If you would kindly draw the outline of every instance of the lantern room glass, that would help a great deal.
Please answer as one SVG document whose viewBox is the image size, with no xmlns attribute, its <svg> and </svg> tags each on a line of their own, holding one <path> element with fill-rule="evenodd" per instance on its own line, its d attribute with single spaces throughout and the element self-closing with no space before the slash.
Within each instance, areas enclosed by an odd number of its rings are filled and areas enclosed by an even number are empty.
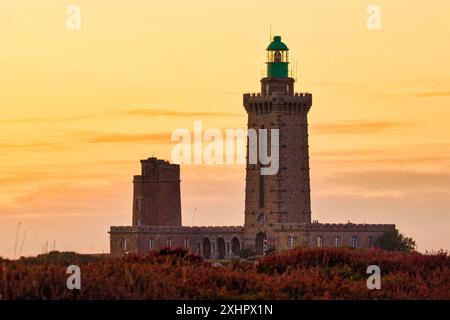
<svg viewBox="0 0 450 320">
<path fill-rule="evenodd" d="M 287 63 L 288 61 L 288 51 L 276 50 L 277 51 L 268 50 L 267 53 L 267 59 L 268 63 L 275 63 L 280 62 Z"/>
</svg>

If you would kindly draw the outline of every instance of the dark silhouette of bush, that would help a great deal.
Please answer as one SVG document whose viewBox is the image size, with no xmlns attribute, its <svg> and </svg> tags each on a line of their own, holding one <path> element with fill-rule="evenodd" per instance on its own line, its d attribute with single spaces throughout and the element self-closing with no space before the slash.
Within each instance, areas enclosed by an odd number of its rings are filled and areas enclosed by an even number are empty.
<svg viewBox="0 0 450 320">
<path fill-rule="evenodd" d="M 254 256 L 254 254 L 253 250 L 249 249 L 241 249 L 239 253 L 239 257 L 245 259 L 247 259 L 253 256 Z"/>
<path fill-rule="evenodd" d="M 384 250 L 393 251 L 410 252 L 415 251 L 416 247 L 416 242 L 412 238 L 406 237 L 397 230 L 391 230 L 386 232 L 380 237 L 375 241 L 374 245 L 379 248 Z"/>
<path fill-rule="evenodd" d="M 67 266 L 73 264 L 85 264 L 91 262 L 96 262 L 100 260 L 102 256 L 96 255 L 80 254 L 73 252 L 66 252 L 52 251 L 46 254 L 42 254 L 35 257 L 22 257 L 18 260 L 25 265 L 40 265 L 44 264 L 65 265 Z"/>
</svg>

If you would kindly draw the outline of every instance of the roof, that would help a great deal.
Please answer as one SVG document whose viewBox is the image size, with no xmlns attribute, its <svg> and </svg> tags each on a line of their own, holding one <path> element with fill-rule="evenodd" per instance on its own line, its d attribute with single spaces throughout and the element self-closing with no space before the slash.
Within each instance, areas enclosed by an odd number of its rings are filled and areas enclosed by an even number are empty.
<svg viewBox="0 0 450 320">
<path fill-rule="evenodd" d="M 289 50 L 285 43 L 284 44 L 281 40 L 281 36 L 275 36 L 274 35 L 273 40 L 269 45 L 266 50 L 273 51 L 287 51 Z"/>
</svg>

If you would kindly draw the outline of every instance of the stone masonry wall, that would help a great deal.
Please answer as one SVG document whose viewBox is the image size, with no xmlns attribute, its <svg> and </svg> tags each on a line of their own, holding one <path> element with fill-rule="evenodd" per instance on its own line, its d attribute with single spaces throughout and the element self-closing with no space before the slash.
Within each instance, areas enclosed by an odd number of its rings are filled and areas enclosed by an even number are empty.
<svg viewBox="0 0 450 320">
<path fill-rule="evenodd" d="M 180 183 L 180 167 L 163 160 L 159 160 L 155 158 L 150 158 L 145 160 L 141 160 L 142 170 L 141 175 L 134 176 L 133 185 L 134 183 L 133 202 L 133 225 L 174 226 L 181 226 L 181 206 Z"/>
</svg>

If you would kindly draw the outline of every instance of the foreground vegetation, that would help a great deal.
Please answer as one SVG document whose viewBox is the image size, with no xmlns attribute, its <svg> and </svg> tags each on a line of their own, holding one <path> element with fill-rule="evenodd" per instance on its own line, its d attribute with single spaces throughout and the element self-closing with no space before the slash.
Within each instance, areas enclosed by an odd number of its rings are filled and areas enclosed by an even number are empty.
<svg viewBox="0 0 450 320">
<path fill-rule="evenodd" d="M 23 258 L 17 261 L 0 260 L 0 299 L 450 299 L 450 258 L 447 253 L 442 252 L 424 255 L 419 253 L 389 252 L 376 249 L 370 250 L 297 248 L 288 252 L 272 255 L 256 261 L 241 260 L 219 264 L 206 261 L 181 249 L 163 250 L 144 256 L 132 255 L 122 258 L 100 257 L 54 252 L 34 258 Z M 66 267 L 72 263 L 81 267 L 81 290 L 68 290 L 66 286 Z M 366 284 L 367 277 L 366 270 L 369 265 L 378 265 L 381 269 L 381 290 L 368 290 Z"/>
</svg>

